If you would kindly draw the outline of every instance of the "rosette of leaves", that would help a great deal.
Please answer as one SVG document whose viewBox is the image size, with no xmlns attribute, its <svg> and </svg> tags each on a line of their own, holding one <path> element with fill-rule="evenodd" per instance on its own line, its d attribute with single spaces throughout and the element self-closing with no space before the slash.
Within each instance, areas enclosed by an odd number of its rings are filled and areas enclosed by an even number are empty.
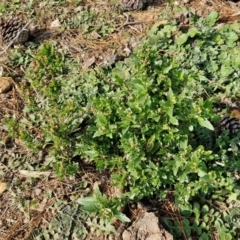
<svg viewBox="0 0 240 240">
<path fill-rule="evenodd" d="M 76 203 L 72 206 L 68 204 L 65 202 L 57 201 L 53 207 L 55 212 L 57 209 L 57 214 L 55 218 L 51 221 L 47 227 L 43 229 L 36 229 L 34 233 L 34 239 L 39 240 L 44 238 L 45 239 L 86 239 L 88 232 L 86 224 L 86 221 L 88 221 L 88 215 L 84 213 L 80 210 L 80 205 Z"/>
</svg>

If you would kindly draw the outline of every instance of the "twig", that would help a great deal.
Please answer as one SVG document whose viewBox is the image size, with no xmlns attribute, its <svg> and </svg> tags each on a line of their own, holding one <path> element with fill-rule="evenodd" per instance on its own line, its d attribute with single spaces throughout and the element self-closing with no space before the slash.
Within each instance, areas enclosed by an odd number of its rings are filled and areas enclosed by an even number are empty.
<svg viewBox="0 0 240 240">
<path fill-rule="evenodd" d="M 21 176 L 26 177 L 34 177 L 36 178 L 42 176 L 50 177 L 50 174 L 53 178 L 54 177 L 56 176 L 50 171 L 42 172 L 36 171 L 20 170 L 18 172 Z"/>
<path fill-rule="evenodd" d="M 129 25 L 133 25 L 145 23 L 149 22 L 151 21 L 138 21 L 134 22 L 127 22 L 122 25 L 115 30 L 120 30 L 124 27 Z"/>
<path fill-rule="evenodd" d="M 240 11 L 238 11 L 238 12 L 231 15 L 232 17 L 239 16 L 240 15 Z"/>
<path fill-rule="evenodd" d="M 227 104 L 225 105 L 231 109 L 238 108 L 238 105 L 237 104 L 232 102 L 231 99 L 228 98 L 224 96 L 224 97 L 221 98 L 221 103 Z"/>
<path fill-rule="evenodd" d="M 6 46 L 2 52 L 0 52 L 0 56 L 4 54 L 14 42 L 19 36 L 23 31 L 26 31 L 26 27 L 29 25 L 32 20 L 29 20 L 23 27 L 20 31 L 19 30 L 15 38 Z"/>
<path fill-rule="evenodd" d="M 119 31 L 120 30 L 124 27 L 129 25 L 133 25 L 145 23 L 150 22 L 148 21 L 139 21 L 129 22 L 129 15 L 128 15 L 124 13 L 123 15 L 126 16 L 126 20 L 123 24 L 118 27 L 117 27 L 115 31 Z"/>
</svg>

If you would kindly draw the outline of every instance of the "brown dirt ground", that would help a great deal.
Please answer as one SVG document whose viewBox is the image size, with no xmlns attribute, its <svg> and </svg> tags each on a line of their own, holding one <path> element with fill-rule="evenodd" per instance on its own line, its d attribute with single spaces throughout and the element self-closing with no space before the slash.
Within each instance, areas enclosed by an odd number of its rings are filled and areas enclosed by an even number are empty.
<svg viewBox="0 0 240 240">
<path fill-rule="evenodd" d="M 7 190 L 0 194 L 0 240 L 13 240 L 34 239 L 32 233 L 35 228 L 44 228 L 54 217 L 56 213 L 53 207 L 52 207 L 56 200 L 69 200 L 72 195 L 77 196 L 79 182 L 85 179 L 88 185 L 88 189 L 91 189 L 95 182 L 101 181 L 109 175 L 105 172 L 100 175 L 96 173 L 93 166 L 82 166 L 82 169 L 74 179 L 66 178 L 60 181 L 51 173 L 41 177 L 29 178 L 29 172 L 15 171 L 9 170 L 7 161 L 10 155 L 15 154 L 19 156 L 27 155 L 28 151 L 24 148 L 19 140 L 7 138 L 6 131 L 0 126 L 0 140 L 5 144 L 1 144 L 0 161 L 1 168 L 5 174 L 0 176 L 0 182 L 7 182 L 8 185 Z M 71 57 L 82 56 L 82 63 L 85 68 L 104 64 L 104 59 L 110 58 L 112 54 L 121 55 L 127 55 L 124 49 L 128 48 L 131 50 L 146 34 L 149 29 L 155 22 L 165 20 L 159 18 L 159 14 L 163 11 L 166 6 L 160 1 L 156 0 L 150 2 L 149 6 L 145 11 L 133 12 L 128 16 L 120 11 L 115 19 L 117 26 L 114 32 L 103 39 L 99 38 L 97 34 L 93 35 L 90 42 L 80 31 L 71 29 L 61 32 L 49 28 L 51 22 L 55 20 L 57 14 L 53 12 L 46 17 L 36 5 L 39 16 L 45 16 L 36 20 L 40 26 L 40 30 L 35 32 L 35 38 L 42 41 L 48 39 L 53 39 L 57 41 L 60 48 L 67 50 Z M 207 16 L 212 10 L 218 11 L 221 17 L 219 22 L 232 22 L 239 21 L 240 17 L 240 4 L 222 0 L 193 0 L 188 5 L 199 15 Z M 4 94 L 0 94 L 0 121 L 3 125 L 2 119 L 6 114 L 20 116 L 24 103 L 18 91 L 18 86 L 14 85 L 12 90 Z M 96 8 L 107 11 L 112 11 L 110 1 L 91 1 L 87 1 L 88 7 Z M 40 204 L 33 210 L 25 211 L 21 206 L 21 199 L 37 199 Z M 3 63 L 1 65 L 10 75 L 21 76 L 24 70 L 22 69 L 12 69 Z M 165 208 L 168 212 L 177 212 L 169 203 Z M 45 194 L 51 191 L 51 196 L 46 201 Z M 89 235 L 88 239 L 101 239 L 91 235 Z M 109 189 L 105 189 L 107 195 L 111 194 Z M 86 45 L 84 50 L 78 46 Z M 175 1 L 175 3 L 180 5 L 183 3 Z M 131 43 L 131 37 L 136 39 Z"/>
</svg>

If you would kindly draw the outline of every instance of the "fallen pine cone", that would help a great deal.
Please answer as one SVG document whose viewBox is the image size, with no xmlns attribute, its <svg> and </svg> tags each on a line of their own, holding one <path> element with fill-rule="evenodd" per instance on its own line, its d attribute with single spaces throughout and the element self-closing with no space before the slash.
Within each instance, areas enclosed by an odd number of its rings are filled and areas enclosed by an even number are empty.
<svg viewBox="0 0 240 240">
<path fill-rule="evenodd" d="M 122 5 L 124 9 L 129 11 L 140 10 L 144 8 L 147 2 L 147 0 L 121 0 Z"/>
<path fill-rule="evenodd" d="M 233 109 L 231 113 L 232 114 L 224 116 L 219 123 L 218 128 L 220 132 L 222 132 L 226 130 L 229 130 L 229 134 L 232 136 L 236 134 L 236 133 L 240 131 L 240 111 L 237 109 Z"/>
<path fill-rule="evenodd" d="M 13 17 L 13 18 L 6 20 L 2 20 L 2 22 L 0 24 L 0 35 L 2 44 L 8 45 L 9 44 L 13 45 L 16 44 L 20 44 L 24 43 L 28 40 L 29 36 L 29 29 L 26 27 L 23 26 L 27 25 L 21 19 L 17 17 Z"/>
</svg>

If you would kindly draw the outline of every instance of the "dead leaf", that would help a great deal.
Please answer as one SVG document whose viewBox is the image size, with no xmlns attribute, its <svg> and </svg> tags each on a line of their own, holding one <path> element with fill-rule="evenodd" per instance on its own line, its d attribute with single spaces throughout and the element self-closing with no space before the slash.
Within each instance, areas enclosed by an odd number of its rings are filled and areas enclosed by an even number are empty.
<svg viewBox="0 0 240 240">
<path fill-rule="evenodd" d="M 101 34 L 100 36 L 96 31 L 93 31 L 91 34 L 91 35 L 93 38 L 93 39 L 97 40 L 95 39 L 100 39 L 101 38 Z"/>
<path fill-rule="evenodd" d="M 3 74 L 3 70 L 4 71 L 2 66 L 0 66 L 0 78 Z M 1 59 L 0 57 L 0 61 L 1 63 Z"/>
<path fill-rule="evenodd" d="M 4 182 L 0 182 L 0 195 L 6 190 L 7 184 Z"/>
<path fill-rule="evenodd" d="M 101 65 L 105 67 L 111 66 L 112 65 L 116 62 L 117 56 L 114 52 L 112 55 L 111 53 L 111 55 L 106 57 Z"/>
<path fill-rule="evenodd" d="M 96 59 L 94 56 L 90 58 L 89 58 L 85 61 L 84 62 L 82 67 L 84 68 L 82 69 L 87 69 L 88 68 L 95 63 Z"/>
<path fill-rule="evenodd" d="M 50 25 L 50 28 L 53 29 L 53 28 L 57 28 L 61 27 L 61 23 L 60 23 L 59 19 L 54 20 Z"/>
<path fill-rule="evenodd" d="M 43 212 L 45 208 L 47 203 L 47 199 L 45 197 L 40 204 L 35 210 L 41 212 Z"/>
<path fill-rule="evenodd" d="M 44 1 L 40 3 L 39 4 L 39 8 L 42 8 L 46 6 L 48 4 L 46 3 L 48 2 Z"/>
<path fill-rule="evenodd" d="M 78 7 L 74 9 L 75 14 L 76 13 L 79 12 L 83 10 L 83 6 L 78 6 Z"/>
</svg>

